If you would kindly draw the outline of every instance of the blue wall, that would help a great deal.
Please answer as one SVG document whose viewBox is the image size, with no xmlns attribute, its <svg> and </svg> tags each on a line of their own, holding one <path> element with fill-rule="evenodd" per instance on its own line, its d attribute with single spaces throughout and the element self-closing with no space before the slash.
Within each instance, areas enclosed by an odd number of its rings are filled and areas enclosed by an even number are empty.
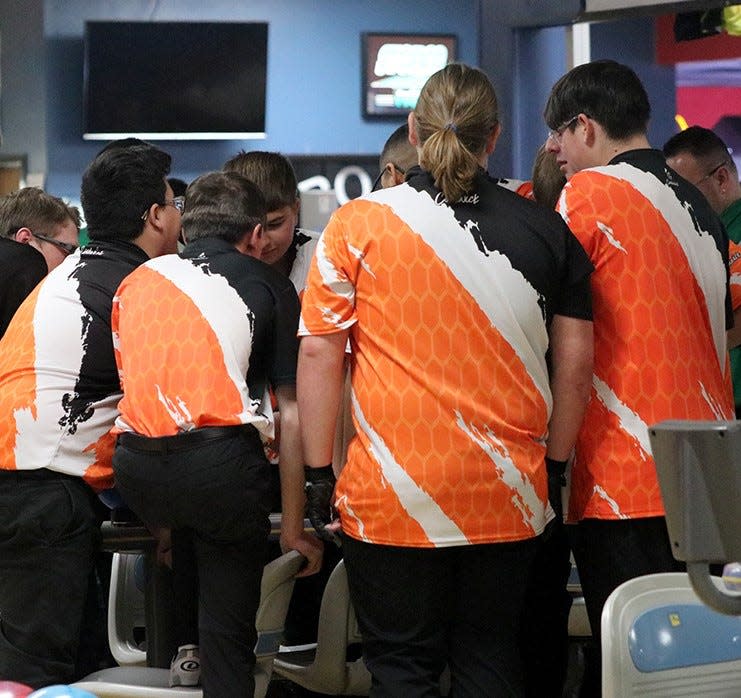
<svg viewBox="0 0 741 698">
<path fill-rule="evenodd" d="M 514 176 L 523 179 L 530 179 L 535 155 L 546 138 L 548 131 L 543 118 L 544 105 L 553 85 L 567 70 L 566 50 L 567 32 L 562 26 L 542 29 L 527 29 L 517 30 L 515 34 L 518 59 L 515 76 L 514 109 L 517 117 L 512 126 L 514 134 L 513 144 Z"/>
<path fill-rule="evenodd" d="M 503 124 L 503 133 L 489 162 L 489 171 L 500 176 L 510 176 L 525 179 L 530 177 L 534 155 L 547 133 L 542 114 L 551 86 L 567 69 L 567 31 L 562 27 L 531 29 L 513 29 L 502 20 L 512 16 L 515 1 L 497 2 L 482 5 L 481 66 L 493 79 L 499 98 Z M 590 26 L 592 59 L 609 58 L 625 63 L 633 68 L 646 87 L 652 106 L 652 117 L 649 129 L 649 140 L 656 148 L 677 131 L 674 124 L 675 104 L 674 68 L 655 64 L 654 57 L 655 34 L 653 16 L 594 23 Z"/>
<path fill-rule="evenodd" d="M 594 24 L 591 28 L 591 45 L 592 59 L 610 58 L 627 64 L 633 69 L 644 84 L 651 104 L 652 112 L 648 133 L 649 141 L 653 147 L 661 148 L 666 140 L 677 132 L 675 120 L 676 106 L 675 71 L 673 66 L 660 65 L 655 62 L 655 32 L 653 18 L 639 18 Z"/>
<path fill-rule="evenodd" d="M 266 139 L 253 141 L 163 142 L 161 146 L 173 155 L 173 173 L 188 180 L 207 170 L 220 168 L 224 161 L 241 148 L 276 150 L 289 154 L 377 154 L 390 133 L 400 122 L 365 122 L 360 114 L 361 33 L 367 31 L 407 31 L 421 33 L 450 33 L 458 35 L 460 61 L 477 64 L 479 49 L 478 0 L 457 0 L 453 5 L 445 0 L 416 0 L 410 4 L 389 0 L 265 0 L 259 1 L 205 0 L 46 0 L 44 23 L 47 57 L 47 190 L 53 194 L 78 199 L 80 175 L 102 144 L 82 141 L 82 97 L 83 33 L 85 20 L 200 20 L 265 21 L 269 22 Z"/>
</svg>

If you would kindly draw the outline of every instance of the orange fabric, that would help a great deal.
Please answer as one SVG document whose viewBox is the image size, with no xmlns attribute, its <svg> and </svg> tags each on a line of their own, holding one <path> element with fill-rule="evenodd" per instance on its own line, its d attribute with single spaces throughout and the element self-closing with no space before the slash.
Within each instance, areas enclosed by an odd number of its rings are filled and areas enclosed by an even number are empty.
<svg viewBox="0 0 741 698">
<path fill-rule="evenodd" d="M 729 239 L 729 258 L 730 280 L 730 290 L 733 310 L 735 311 L 741 308 L 741 245 Z"/>
<path fill-rule="evenodd" d="M 348 461 L 337 484 L 336 501 L 345 531 L 351 536 L 381 544 L 419 546 L 519 540 L 535 535 L 526 519 L 537 515 L 519 493 L 494 474 L 500 459 L 513 463 L 521 482 L 532 482 L 541 516 L 547 493 L 542 466 L 548 409 L 518 355 L 477 304 L 462 279 L 456 277 L 434 249 L 387 206 L 358 199 L 334 214 L 318 248 L 302 307 L 302 321 L 307 334 L 326 334 L 351 323 L 353 393 L 357 403 L 352 415 L 357 434 L 348 451 Z M 419 489 L 431 500 L 428 509 L 439 507 L 441 516 L 461 532 L 460 540 L 432 538 L 405 504 L 402 492 Z M 319 265 L 335 264 L 339 278 L 350 282 L 356 295 L 351 300 L 325 285 Z"/>
<path fill-rule="evenodd" d="M 125 391 L 119 406 L 122 421 L 132 430 L 142 435 L 153 437 L 175 435 L 187 424 L 188 428 L 242 423 L 236 416 L 243 409 L 239 392 L 227 373 L 219 341 L 212 327 L 192 300 L 178 289 L 172 281 L 147 265 L 143 265 L 121 284 L 113 306 L 112 327 L 121 340 L 115 353 Z M 136 313 L 119 313 L 122 303 L 136 309 Z"/>
<path fill-rule="evenodd" d="M 666 419 L 715 419 L 734 414 L 727 365 L 720 367 L 706 301 L 682 243 L 675 236 L 665 215 L 628 180 L 614 178 L 601 171 L 584 171 L 572 177 L 561 203 L 561 212 L 596 267 L 592 278 L 595 345 L 595 380 L 584 423 L 578 439 L 572 476 L 570 519 L 662 516 L 664 512 L 653 461 L 645 446 L 646 427 Z M 726 281 L 721 258 L 718 253 L 718 285 Z M 701 238 L 693 229 L 689 245 Z"/>
<path fill-rule="evenodd" d="M 2 359 L 0 374 L 0 417 L 0 453 L 3 457 L 3 469 L 16 469 L 15 451 L 17 432 L 15 426 L 8 421 L 18 410 L 29 410 L 33 419 L 37 417 L 35 400 L 36 386 L 36 375 L 32 368 L 35 363 L 35 343 L 33 329 L 33 319 L 40 287 L 37 287 L 26 299 L 15 314 L 14 319 L 0 342 L 0 352 Z"/>
</svg>

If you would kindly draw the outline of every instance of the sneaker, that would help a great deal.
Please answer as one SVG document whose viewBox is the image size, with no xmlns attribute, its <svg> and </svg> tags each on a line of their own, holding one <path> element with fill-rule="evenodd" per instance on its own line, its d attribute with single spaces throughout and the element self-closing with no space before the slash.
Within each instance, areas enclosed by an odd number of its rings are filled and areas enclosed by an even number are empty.
<svg viewBox="0 0 741 698">
<path fill-rule="evenodd" d="M 171 662 L 169 683 L 171 687 L 181 686 L 188 687 L 198 686 L 200 682 L 200 666 L 199 649 L 198 645 L 188 644 L 179 647 L 177 653 Z"/>
</svg>

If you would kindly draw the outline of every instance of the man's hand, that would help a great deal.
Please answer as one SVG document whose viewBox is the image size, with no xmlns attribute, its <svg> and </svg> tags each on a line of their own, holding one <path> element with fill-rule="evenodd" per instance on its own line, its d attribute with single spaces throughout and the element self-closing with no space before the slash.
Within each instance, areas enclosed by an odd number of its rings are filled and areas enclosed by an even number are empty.
<svg viewBox="0 0 741 698">
<path fill-rule="evenodd" d="M 562 487 L 566 485 L 565 471 L 567 465 L 567 461 L 559 461 L 546 457 L 545 459 L 548 478 L 548 498 L 558 520 L 563 520 L 562 492 Z"/>
<path fill-rule="evenodd" d="M 337 517 L 332 502 L 336 480 L 331 463 L 329 465 L 317 468 L 305 466 L 305 472 L 306 482 L 305 489 L 307 504 L 306 509 L 308 517 L 318 535 L 323 539 L 337 542 L 334 534 L 331 530 L 327 530 L 327 526 Z"/>
<path fill-rule="evenodd" d="M 298 536 L 294 537 L 285 536 L 281 535 L 280 543 L 282 552 L 285 553 L 291 550 L 295 550 L 300 553 L 305 557 L 307 562 L 296 576 L 301 577 L 309 576 L 318 572 L 321 567 L 324 549 L 323 543 L 310 533 L 305 532 L 301 532 Z"/>
</svg>

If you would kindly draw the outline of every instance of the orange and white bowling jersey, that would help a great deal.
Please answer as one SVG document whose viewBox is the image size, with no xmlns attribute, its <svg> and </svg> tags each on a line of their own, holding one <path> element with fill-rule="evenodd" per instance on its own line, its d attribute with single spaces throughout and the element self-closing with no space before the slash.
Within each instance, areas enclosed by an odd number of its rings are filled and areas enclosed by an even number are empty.
<svg viewBox="0 0 741 698">
<path fill-rule="evenodd" d="M 426 547 L 522 540 L 539 534 L 553 514 L 548 504 L 544 456 L 552 399 L 545 356 L 548 346 L 547 321 L 554 313 L 591 319 L 588 277 L 592 269 L 583 250 L 556 214 L 497 185 L 482 172 L 474 191 L 451 207 L 426 173 L 415 167 L 404 184 L 349 202 L 334 213 L 318 244 L 303 301 L 300 335 L 329 334 L 350 328 L 353 420 L 356 431 L 336 488 L 335 502 L 346 534 L 375 544 Z"/>
<path fill-rule="evenodd" d="M 116 416 L 121 393 L 115 361 L 110 322 L 112 298 L 121 280 L 149 257 L 132 242 L 93 241 L 53 270 L 21 305 L 0 343 L 0 468 L 32 470 L 41 468 L 81 477 L 96 490 L 110 488 L 113 480 L 111 461 L 115 439 L 110 432 Z"/>
<path fill-rule="evenodd" d="M 165 255 L 144 264 L 122 282 L 113 301 L 112 325 L 123 392 L 115 428 L 151 437 L 169 436 L 201 427 L 252 424 L 263 436 L 272 437 L 275 431 L 268 387 L 295 384 L 297 354 L 298 298 L 290 279 L 258 260 L 240 253 L 228 242 L 214 238 L 202 238 L 189 243 L 180 255 Z"/>
<path fill-rule="evenodd" d="M 733 310 L 735 311 L 741 308 L 741 245 L 729 239 L 729 267 L 730 277 L 729 281 L 730 285 L 731 301 Z"/>
<path fill-rule="evenodd" d="M 563 190 L 558 209 L 596 266 L 592 279 L 594 311 L 595 360 L 591 398 L 577 442 L 572 474 L 569 520 L 588 518 L 616 519 L 660 516 L 664 511 L 648 437 L 648 426 L 666 419 L 732 419 L 734 414 L 726 347 L 726 330 L 729 313 L 727 271 L 728 240 L 722 227 L 699 192 L 667 168 L 660 151 L 635 150 L 616 157 L 608 166 L 585 170 L 574 175 Z"/>
</svg>

